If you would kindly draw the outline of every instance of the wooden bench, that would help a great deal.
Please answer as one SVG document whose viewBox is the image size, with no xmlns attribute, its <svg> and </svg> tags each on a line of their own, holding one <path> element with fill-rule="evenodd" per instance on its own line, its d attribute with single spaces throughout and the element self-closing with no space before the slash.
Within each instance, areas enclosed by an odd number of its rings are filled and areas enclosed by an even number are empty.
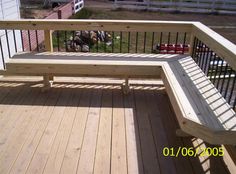
<svg viewBox="0 0 236 174">
<path fill-rule="evenodd" d="M 235 113 L 221 95 L 196 64 L 190 56 L 184 55 L 133 54 L 108 54 L 76 53 L 49 53 L 28 54 L 19 54 L 15 56 L 6 63 L 6 71 L 2 74 L 27 75 L 41 75 L 46 77 L 61 76 L 85 76 L 106 77 L 135 78 L 162 78 L 167 92 L 178 120 L 181 130 L 191 135 L 202 139 L 211 144 L 227 144 L 236 145 L 236 117 Z"/>
<path fill-rule="evenodd" d="M 236 117 L 235 113 L 227 103 L 225 100 L 214 86 L 190 56 L 178 60 L 166 63 L 163 67 L 163 72 L 162 76 L 166 89 L 175 112 L 180 126 L 183 131 L 193 136 L 198 137 L 211 144 L 236 144 Z"/>
</svg>

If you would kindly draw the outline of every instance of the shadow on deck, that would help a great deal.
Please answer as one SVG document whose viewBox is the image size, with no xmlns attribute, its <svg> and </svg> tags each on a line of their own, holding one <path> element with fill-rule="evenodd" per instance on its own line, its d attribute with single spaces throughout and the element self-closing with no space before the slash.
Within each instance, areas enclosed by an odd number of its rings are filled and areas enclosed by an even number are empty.
<svg viewBox="0 0 236 174">
<path fill-rule="evenodd" d="M 67 83 L 55 83 L 53 88 L 48 92 L 42 93 L 40 87 L 43 85 L 39 82 L 22 82 L 0 81 L 0 173 L 77 173 L 123 173 L 184 174 L 205 174 L 209 173 L 216 174 L 223 174 L 228 173 L 227 169 L 222 160 L 222 157 L 210 157 L 197 155 L 196 157 L 191 157 L 179 155 L 178 157 L 169 156 L 165 157 L 163 154 L 163 147 L 174 148 L 174 154 L 176 154 L 178 147 L 195 148 L 193 149 L 211 147 L 211 146 L 196 138 L 184 138 L 176 137 L 175 130 L 179 127 L 164 88 L 156 85 L 142 86 L 133 86 L 130 95 L 123 95 L 119 85 Z"/>
</svg>

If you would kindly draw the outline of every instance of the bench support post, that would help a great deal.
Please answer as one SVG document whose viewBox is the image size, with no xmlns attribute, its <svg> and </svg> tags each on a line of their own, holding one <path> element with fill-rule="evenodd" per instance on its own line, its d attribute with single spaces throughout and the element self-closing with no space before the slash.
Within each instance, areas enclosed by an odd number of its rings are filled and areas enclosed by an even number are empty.
<svg viewBox="0 0 236 174">
<path fill-rule="evenodd" d="M 46 30 L 44 31 L 45 43 L 45 47 L 46 51 L 51 52 L 53 52 L 53 48 L 52 35 L 52 31 L 50 30 Z"/>
<path fill-rule="evenodd" d="M 43 82 L 44 84 L 43 91 L 49 90 L 52 86 L 53 82 L 53 76 L 46 75 L 44 76 L 43 77 Z"/>
<path fill-rule="evenodd" d="M 124 94 L 128 94 L 130 91 L 130 89 L 128 77 L 127 78 L 126 76 L 125 81 L 122 85 L 122 89 Z"/>
</svg>

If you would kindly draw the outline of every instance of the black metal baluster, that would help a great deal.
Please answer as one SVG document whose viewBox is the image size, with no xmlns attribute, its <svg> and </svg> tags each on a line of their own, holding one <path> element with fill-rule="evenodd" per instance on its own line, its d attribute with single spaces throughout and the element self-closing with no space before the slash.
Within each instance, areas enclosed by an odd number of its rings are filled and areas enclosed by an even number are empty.
<svg viewBox="0 0 236 174">
<path fill-rule="evenodd" d="M 170 39 L 171 34 L 169 31 L 168 36 L 167 49 L 167 55 L 169 52 Z"/>
<path fill-rule="evenodd" d="M 67 37 L 67 31 L 64 31 L 64 39 L 66 52 L 68 52 L 68 48 Z"/>
<path fill-rule="evenodd" d="M 195 61 L 198 65 L 199 58 L 200 46 L 200 40 L 197 39 L 196 43 L 196 47 L 195 50 L 196 48 L 195 53 Z"/>
<path fill-rule="evenodd" d="M 89 50 L 90 53 L 91 47 L 91 31 L 88 31 L 89 38 L 88 42 Z"/>
<path fill-rule="evenodd" d="M 130 32 L 128 32 L 128 54 L 130 51 Z"/>
<path fill-rule="evenodd" d="M 83 47 L 84 43 L 83 45 L 82 35 L 82 31 L 80 29 L 80 38 L 81 42 L 80 47 L 80 52 L 84 51 L 83 50 Z"/>
<path fill-rule="evenodd" d="M 120 53 L 122 53 L 122 32 L 120 32 Z"/>
<path fill-rule="evenodd" d="M 11 56 L 9 43 L 8 33 L 6 29 L 5 32 L 7 44 L 8 52 L 10 58 Z"/>
<path fill-rule="evenodd" d="M 220 92 L 222 95 L 222 91 L 224 86 L 225 79 L 227 72 L 228 68 L 228 64 L 226 64 L 225 69 L 223 76 L 223 79 L 221 85 Z"/>
<path fill-rule="evenodd" d="M 5 64 L 4 55 L 2 45 L 1 36 L 0 38 L 0 46 L 1 54 L 3 65 L 4 71 L 6 69 Z"/>
<path fill-rule="evenodd" d="M 17 52 L 17 46 L 16 41 L 15 30 L 13 30 L 13 36 L 15 49 L 15 52 Z"/>
<path fill-rule="evenodd" d="M 107 36 L 106 31 L 104 31 L 105 38 L 104 39 L 104 51 L 106 54 L 106 38 L 107 40 L 106 36 L 106 34 Z"/>
<path fill-rule="evenodd" d="M 71 48 L 75 50 L 73 50 L 74 52 L 76 50 L 75 37 L 75 31 L 72 31 L 72 43 L 73 43 Z"/>
<path fill-rule="evenodd" d="M 177 53 L 177 49 L 178 39 L 178 33 L 177 31 L 176 35 L 175 48 L 175 55 Z"/>
<path fill-rule="evenodd" d="M 162 42 L 163 33 L 161 31 L 160 37 L 159 50 L 159 52 L 161 52 Z"/>
<path fill-rule="evenodd" d="M 203 63 L 205 58 L 205 54 L 206 48 L 204 43 L 202 43 L 202 47 L 201 58 L 199 62 L 199 66 L 203 71 Z"/>
<path fill-rule="evenodd" d="M 32 50 L 31 43 L 30 30 L 28 30 L 28 38 L 29 48 L 31 52 Z"/>
<path fill-rule="evenodd" d="M 233 108 L 235 111 L 236 103 L 236 96 L 234 100 Z"/>
<path fill-rule="evenodd" d="M 143 51 L 145 54 L 146 48 L 146 32 L 144 32 L 144 42 Z"/>
<path fill-rule="evenodd" d="M 24 40 L 23 42 L 24 38 L 23 37 L 22 30 L 20 30 L 21 38 L 22 50 L 23 52 L 24 50 Z"/>
<path fill-rule="evenodd" d="M 38 34 L 37 30 L 35 30 L 36 39 L 37 49 L 38 53 L 39 51 L 39 47 Z"/>
<path fill-rule="evenodd" d="M 213 53 L 213 51 L 210 51 L 210 57 L 211 58 L 207 58 L 207 64 L 206 62 L 204 69 L 205 68 L 206 73 L 207 77 L 209 75 L 209 71 L 211 64 Z M 208 60 L 209 59 L 209 62 Z M 207 67 L 207 65 L 208 65 L 208 66 Z"/>
<path fill-rule="evenodd" d="M 203 60 L 204 51 L 204 47 L 203 49 L 204 45 L 203 42 L 200 41 L 199 51 L 198 58 L 198 65 L 201 69 L 202 68 L 201 66 L 202 58 Z M 199 56 L 199 54 L 200 54 L 200 55 Z"/>
<path fill-rule="evenodd" d="M 221 77 L 221 75 L 223 67 L 224 62 L 225 61 L 221 60 L 221 64 L 220 68 L 219 77 L 217 83 L 217 87 L 216 85 L 217 89 L 218 89 Z"/>
<path fill-rule="evenodd" d="M 215 84 L 216 78 L 218 72 L 218 68 L 220 59 L 217 55 L 216 60 L 217 58 L 217 64 L 214 66 L 216 66 L 215 71 L 213 82 L 213 84 Z M 215 65 L 215 62 L 214 63 Z"/>
<path fill-rule="evenodd" d="M 195 36 L 194 39 L 192 51 L 192 55 L 191 55 L 194 60 L 196 60 L 195 57 L 196 48 L 197 38 Z"/>
<path fill-rule="evenodd" d="M 96 32 L 97 34 L 96 38 L 97 42 L 96 40 L 97 44 L 96 42 L 96 49 L 98 53 L 98 31 Z"/>
<path fill-rule="evenodd" d="M 215 71 L 213 71 L 215 67 L 216 54 L 214 53 L 212 64 L 211 73 L 210 77 L 210 81 L 212 81 L 213 73 Z M 214 83 L 214 82 L 213 81 L 213 83 Z"/>
<path fill-rule="evenodd" d="M 200 40 L 197 39 L 196 47 L 195 56 L 195 61 L 198 65 L 200 51 Z"/>
<path fill-rule="evenodd" d="M 183 47 L 182 54 L 184 54 L 185 50 L 186 39 L 187 33 L 185 31 L 184 36 Z"/>
<path fill-rule="evenodd" d="M 153 53 L 154 40 L 155 34 L 153 31 L 152 36 L 151 49 L 151 53 Z"/>
<path fill-rule="evenodd" d="M 138 32 L 136 32 L 136 45 L 135 50 L 136 54 L 138 52 L 137 48 L 138 50 Z"/>
<path fill-rule="evenodd" d="M 229 73 L 228 77 L 225 91 L 224 96 L 225 100 L 226 99 L 229 87 L 229 85 L 232 73 L 233 71 L 231 67 Z M 223 94 L 222 93 L 222 95 L 223 95 Z"/>
<path fill-rule="evenodd" d="M 232 95 L 234 91 L 235 82 L 236 78 L 236 73 L 234 70 L 234 77 L 233 82 L 231 88 L 229 97 L 227 102 L 230 104 L 231 102 Z"/>
<path fill-rule="evenodd" d="M 209 49 L 210 48 L 206 47 L 206 44 L 205 47 L 203 57 L 202 63 L 201 67 L 202 65 L 202 70 L 204 73 L 205 71 L 206 73 L 205 68 L 207 65 L 208 57 L 209 53 L 208 55 L 209 51 Z"/>
<path fill-rule="evenodd" d="M 114 30 L 112 33 L 112 54 L 114 51 Z"/>
</svg>

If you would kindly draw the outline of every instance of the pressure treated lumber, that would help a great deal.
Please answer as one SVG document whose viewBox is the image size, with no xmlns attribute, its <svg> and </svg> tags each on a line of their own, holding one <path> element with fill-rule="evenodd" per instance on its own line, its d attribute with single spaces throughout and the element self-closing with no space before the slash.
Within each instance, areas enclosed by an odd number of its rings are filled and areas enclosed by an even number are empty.
<svg viewBox="0 0 236 174">
<path fill-rule="evenodd" d="M 125 93 L 128 93 L 128 78 L 143 78 L 141 79 L 151 78 L 157 79 L 162 76 L 163 81 L 175 112 L 181 129 L 185 132 L 191 135 L 202 139 L 211 144 L 225 144 L 236 145 L 236 118 L 235 113 L 230 107 L 221 95 L 190 56 L 184 55 L 167 55 L 150 54 L 146 55 L 142 54 L 104 54 L 82 53 L 56 53 L 44 52 L 46 53 L 28 54 L 20 54 L 15 56 L 6 63 L 6 74 L 29 75 L 52 76 L 77 76 L 110 77 L 118 77 L 126 79 L 125 85 L 122 87 Z"/>
<path fill-rule="evenodd" d="M 236 144 L 236 117 L 235 113 L 227 103 L 218 91 L 197 65 L 191 57 L 187 57 L 169 63 L 163 66 L 163 71 L 162 75 L 166 89 L 173 107 L 175 111 L 178 121 L 182 130 L 187 133 L 196 137 L 198 137 L 212 144 Z"/>
</svg>

